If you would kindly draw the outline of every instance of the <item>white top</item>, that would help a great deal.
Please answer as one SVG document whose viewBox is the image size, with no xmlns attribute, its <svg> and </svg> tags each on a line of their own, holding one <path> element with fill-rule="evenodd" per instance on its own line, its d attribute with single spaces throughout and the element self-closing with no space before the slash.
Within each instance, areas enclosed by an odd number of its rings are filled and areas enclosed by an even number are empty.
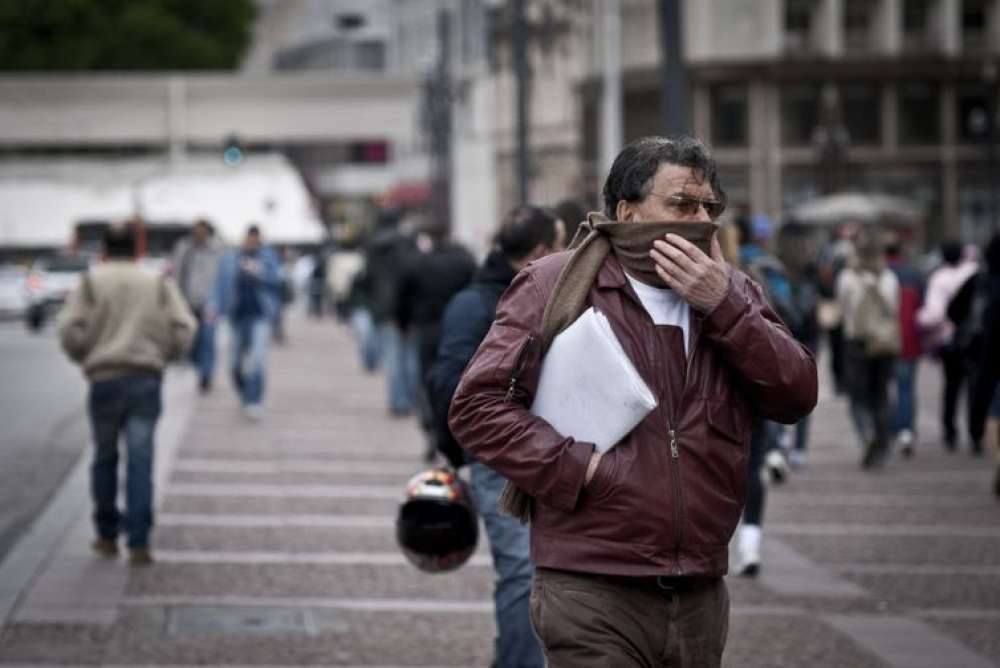
<svg viewBox="0 0 1000 668">
<path fill-rule="evenodd" d="M 678 327 L 682 329 L 685 349 L 685 354 L 690 354 L 689 333 L 690 311 L 689 304 L 671 290 L 667 288 L 658 288 L 644 283 L 625 273 L 644 308 L 649 314 L 655 325 L 669 325 Z"/>
</svg>

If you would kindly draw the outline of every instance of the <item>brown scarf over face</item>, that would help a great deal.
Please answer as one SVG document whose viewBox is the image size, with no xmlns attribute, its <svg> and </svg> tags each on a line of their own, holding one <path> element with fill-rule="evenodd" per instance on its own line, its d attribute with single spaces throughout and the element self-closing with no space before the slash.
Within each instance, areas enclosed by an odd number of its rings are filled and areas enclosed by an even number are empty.
<svg viewBox="0 0 1000 668">
<path fill-rule="evenodd" d="M 543 354 L 557 335 L 576 320 L 581 312 L 592 285 L 609 252 L 613 252 L 628 273 L 644 283 L 659 287 L 667 287 L 655 270 L 655 262 L 649 254 L 654 242 L 671 233 L 688 240 L 709 256 L 711 240 L 719 227 L 713 222 L 649 222 L 623 223 L 612 221 L 599 213 L 591 213 L 586 221 L 581 222 L 569 247 L 573 254 L 561 271 L 545 306 L 541 329 L 541 343 Z M 500 510 L 524 522 L 529 521 L 533 508 L 533 499 L 509 481 L 499 501 Z"/>
</svg>

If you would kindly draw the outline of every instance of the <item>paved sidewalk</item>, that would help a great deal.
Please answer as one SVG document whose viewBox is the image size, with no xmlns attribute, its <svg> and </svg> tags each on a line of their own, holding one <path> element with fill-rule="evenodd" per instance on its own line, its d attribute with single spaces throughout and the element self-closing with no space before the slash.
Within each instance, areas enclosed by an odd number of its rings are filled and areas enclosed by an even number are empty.
<svg viewBox="0 0 1000 668">
<path fill-rule="evenodd" d="M 11 601 L 0 636 L 0 665 L 191 666 L 195 665 L 488 666 L 493 652 L 492 575 L 484 546 L 470 564 L 454 574 L 427 576 L 408 565 L 394 545 L 393 518 L 404 482 L 421 465 L 422 438 L 413 421 L 387 418 L 382 378 L 361 372 L 348 333 L 331 322 L 309 322 L 292 317 L 289 346 L 273 348 L 266 417 L 259 425 L 244 421 L 222 372 L 213 395 L 196 399 L 189 374 L 173 379 L 168 411 L 191 406 L 190 416 L 160 435 L 162 496 L 154 542 L 158 563 L 149 569 L 130 570 L 123 561 L 103 562 L 85 552 L 90 533 L 85 487 L 71 479 L 56 502 L 47 542 L 41 530 L 18 552 L 21 564 L 0 564 L 0 601 Z M 990 462 L 963 454 L 946 456 L 933 441 L 937 373 L 927 364 L 922 371 L 923 437 L 913 461 L 893 460 L 882 474 L 862 474 L 842 399 L 825 396 L 815 416 L 809 467 L 771 495 L 767 513 L 764 569 L 758 581 L 729 578 L 733 609 L 726 667 L 829 667 L 984 668 L 1000 664 L 1000 506 L 989 494 Z"/>
</svg>

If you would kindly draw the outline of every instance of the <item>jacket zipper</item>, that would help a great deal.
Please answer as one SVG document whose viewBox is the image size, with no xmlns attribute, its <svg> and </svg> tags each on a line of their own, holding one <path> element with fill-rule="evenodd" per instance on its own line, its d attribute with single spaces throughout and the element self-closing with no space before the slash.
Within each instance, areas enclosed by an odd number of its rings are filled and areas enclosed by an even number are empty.
<svg viewBox="0 0 1000 668">
<path fill-rule="evenodd" d="M 534 336 L 529 336 L 522 345 L 517 354 L 505 396 L 504 401 L 509 402 L 513 400 L 517 389 L 518 378 L 523 369 L 524 356 L 529 346 L 534 340 Z"/>
<path fill-rule="evenodd" d="M 667 425 L 670 438 L 670 450 L 674 465 L 673 466 L 676 500 L 677 533 L 675 547 L 675 552 L 677 556 L 677 575 L 683 575 L 683 570 L 680 564 L 680 555 L 684 534 L 685 510 L 684 498 L 681 483 L 679 451 L 676 432 L 672 426 L 668 417 Z M 682 412 L 684 399 L 687 394 L 690 381 L 693 362 L 701 338 L 699 329 L 699 336 L 692 336 L 691 347 L 691 355 L 686 355 L 685 366 L 685 376 L 680 397 L 677 402 L 676 409 L 678 413 Z M 693 330 L 689 318 L 689 332 Z"/>
</svg>

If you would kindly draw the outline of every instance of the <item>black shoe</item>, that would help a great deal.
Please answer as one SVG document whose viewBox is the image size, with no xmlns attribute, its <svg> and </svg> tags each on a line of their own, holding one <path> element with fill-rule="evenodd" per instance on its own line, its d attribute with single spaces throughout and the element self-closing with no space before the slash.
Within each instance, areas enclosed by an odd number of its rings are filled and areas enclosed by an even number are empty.
<svg viewBox="0 0 1000 668">
<path fill-rule="evenodd" d="M 205 377 L 199 380 L 199 392 L 203 395 L 208 394 L 211 390 L 212 383 L 211 378 Z"/>
<path fill-rule="evenodd" d="M 955 452 L 957 448 L 957 436 L 954 434 L 946 434 L 944 441 L 944 446 L 947 451 L 951 453 Z"/>
<path fill-rule="evenodd" d="M 882 467 L 888 457 L 889 451 L 886 444 L 873 441 L 867 446 L 861 462 L 861 468 L 865 470 L 870 470 Z"/>
<path fill-rule="evenodd" d="M 976 457 L 982 456 L 984 452 L 983 447 L 981 441 L 975 441 L 971 443 L 971 447 L 970 454 Z"/>
</svg>

